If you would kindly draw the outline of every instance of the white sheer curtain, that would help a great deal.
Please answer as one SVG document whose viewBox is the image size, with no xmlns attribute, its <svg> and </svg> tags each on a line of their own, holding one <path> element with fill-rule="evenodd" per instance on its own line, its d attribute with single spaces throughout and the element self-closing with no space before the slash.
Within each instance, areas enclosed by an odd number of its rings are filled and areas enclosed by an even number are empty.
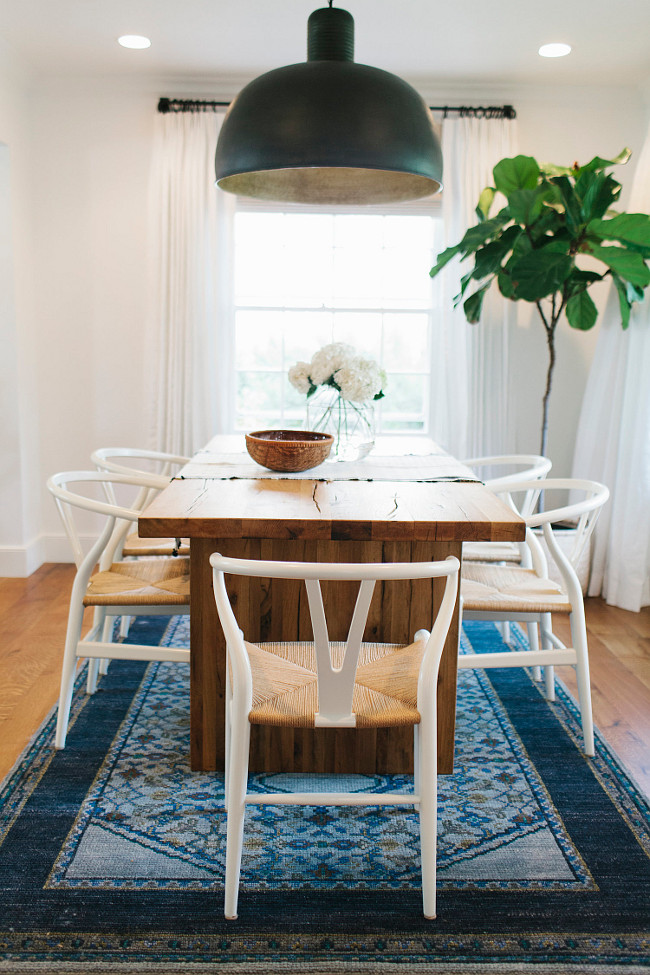
<svg viewBox="0 0 650 975">
<path fill-rule="evenodd" d="M 214 183 L 214 158 L 217 136 L 223 116 L 212 112 L 158 114 L 152 163 L 150 192 L 151 286 L 151 315 L 148 346 L 151 356 L 150 388 L 147 401 L 151 414 L 151 443 L 156 449 L 191 454 L 216 433 L 229 429 L 232 375 L 232 334 L 231 315 L 233 198 L 217 189 Z"/>
<path fill-rule="evenodd" d="M 600 480 L 610 488 L 611 496 L 596 525 L 589 594 L 603 596 L 609 604 L 637 612 L 650 601 L 650 297 L 634 306 L 628 330 L 622 331 L 617 294 L 612 286 L 603 318 L 583 401 L 577 436 L 573 475 Z M 650 129 L 636 169 L 627 212 L 650 212 Z"/>
<path fill-rule="evenodd" d="M 432 436 L 459 457 L 510 452 L 513 446 L 509 422 L 508 337 L 510 324 L 514 319 L 514 306 L 499 295 L 494 287 L 486 297 L 480 325 L 467 324 L 461 305 L 453 309 L 453 299 L 460 289 L 460 278 L 471 265 L 455 260 L 441 274 L 442 296 L 442 313 L 434 332 L 432 355 Z M 442 124 L 442 143 L 444 168 L 442 202 L 446 246 L 457 243 L 468 228 L 477 222 L 475 208 L 483 188 L 493 183 L 492 169 L 499 159 L 517 154 L 516 120 L 469 118 L 445 118 Z"/>
</svg>

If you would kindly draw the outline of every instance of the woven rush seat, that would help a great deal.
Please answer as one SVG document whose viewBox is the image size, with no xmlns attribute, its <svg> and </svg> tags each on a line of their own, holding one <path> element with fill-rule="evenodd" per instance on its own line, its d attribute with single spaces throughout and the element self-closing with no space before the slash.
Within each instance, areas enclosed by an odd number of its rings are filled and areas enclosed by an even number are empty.
<svg viewBox="0 0 650 975">
<path fill-rule="evenodd" d="M 476 563 L 464 564 L 461 579 L 461 593 L 464 611 L 511 611 L 515 613 L 545 613 L 550 612 L 571 613 L 572 607 L 567 595 L 559 584 L 549 579 L 539 577 L 533 570 L 512 566 L 495 566 Z"/>
<path fill-rule="evenodd" d="M 190 592 L 189 571 L 189 558 L 151 558 L 134 561 L 114 562 L 108 570 L 99 572 L 91 577 L 83 602 L 85 606 L 120 605 L 143 605 L 164 603 L 170 605 L 188 605 Z"/>
<path fill-rule="evenodd" d="M 190 548 L 189 539 L 180 539 L 181 546 L 177 548 L 177 539 L 171 538 L 156 539 L 152 538 L 142 538 L 136 533 L 129 533 L 124 542 L 122 550 L 123 557 L 168 556 L 176 555 L 189 556 Z"/>
<path fill-rule="evenodd" d="M 318 708 L 316 658 L 311 642 L 253 644 L 246 642 L 253 680 L 253 703 L 249 718 L 250 723 L 290 727 L 314 727 Z M 352 709 L 356 716 L 356 727 L 389 727 L 418 724 L 421 718 L 417 708 L 417 683 L 424 642 L 418 642 L 407 646 L 388 644 L 362 644 L 354 687 Z M 332 642 L 331 647 L 334 667 L 340 666 L 345 644 Z"/>
<path fill-rule="evenodd" d="M 462 549 L 463 562 L 508 563 L 521 563 L 521 553 L 516 544 L 505 542 L 464 542 Z"/>
</svg>

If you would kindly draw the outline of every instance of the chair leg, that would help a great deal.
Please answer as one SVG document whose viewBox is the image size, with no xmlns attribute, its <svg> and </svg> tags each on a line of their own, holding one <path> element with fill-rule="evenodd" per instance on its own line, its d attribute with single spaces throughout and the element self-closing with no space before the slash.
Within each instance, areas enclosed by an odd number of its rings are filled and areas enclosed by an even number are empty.
<svg viewBox="0 0 650 975">
<path fill-rule="evenodd" d="M 539 634 L 537 620 L 532 620 L 527 623 L 527 632 L 529 645 L 532 652 L 535 652 L 539 650 Z M 532 678 L 536 681 L 540 681 L 542 676 L 540 666 L 533 666 L 532 671 Z"/>
<path fill-rule="evenodd" d="M 231 722 L 232 716 L 232 691 L 230 677 L 227 671 L 226 684 L 225 711 L 225 745 L 224 778 L 224 808 L 228 811 L 229 783 L 230 757 L 230 746 L 232 734 Z"/>
<path fill-rule="evenodd" d="M 107 643 L 113 642 L 113 633 L 115 617 L 106 614 L 104 621 L 102 640 Z M 104 676 L 108 673 L 108 669 L 110 662 L 110 658 L 102 658 L 99 662 L 99 675 Z"/>
<path fill-rule="evenodd" d="M 119 634 L 121 638 L 125 639 L 128 635 L 130 627 L 132 617 L 128 616 L 122 616 L 120 622 Z"/>
<path fill-rule="evenodd" d="M 420 788 L 420 768 L 419 764 L 420 760 L 419 755 L 420 750 L 419 731 L 419 724 L 415 724 L 413 730 L 413 740 L 414 746 L 413 755 L 414 777 L 414 793 L 418 796 Z M 419 808 L 419 803 L 414 803 L 414 808 L 417 812 Z"/>
<path fill-rule="evenodd" d="M 65 745 L 78 656 L 77 652 L 81 634 L 84 608 L 82 604 L 77 606 L 71 601 L 63 659 L 55 738 L 55 749 L 63 749 Z"/>
<path fill-rule="evenodd" d="M 90 658 L 88 663 L 87 694 L 93 694 L 96 690 L 98 676 L 106 676 L 111 658 Z M 102 641 L 106 643 L 113 643 L 113 635 L 114 617 L 107 614 L 105 608 L 97 607 L 95 611 L 94 623 L 98 625 L 102 625 Z"/>
<path fill-rule="evenodd" d="M 87 670 L 86 693 L 90 695 L 94 694 L 97 688 L 97 681 L 100 663 L 99 659 L 95 658 L 88 658 L 87 665 Z M 111 639 L 106 637 L 107 624 L 109 619 L 106 615 L 105 608 L 99 606 L 95 608 L 93 616 L 93 628 L 103 628 L 104 639 Z"/>
<path fill-rule="evenodd" d="M 250 733 L 250 727 L 247 717 L 238 716 L 231 730 L 227 804 L 227 824 L 224 914 L 227 919 L 236 919 L 238 899 L 245 811 L 245 798 L 247 786 Z"/>
<path fill-rule="evenodd" d="M 86 693 L 92 696 L 95 692 L 97 687 L 97 681 L 99 666 L 99 660 L 96 658 L 88 658 L 87 665 Z"/>
<path fill-rule="evenodd" d="M 571 614 L 571 625 L 572 641 L 576 654 L 576 670 L 578 697 L 583 735 L 584 751 L 587 756 L 594 756 L 595 748 L 592 709 L 587 637 L 584 613 L 575 612 Z"/>
<path fill-rule="evenodd" d="M 497 627 L 501 635 L 503 642 L 509 643 L 510 639 L 510 624 L 508 620 L 497 621 Z"/>
<path fill-rule="evenodd" d="M 552 619 L 551 614 L 547 613 L 542 615 L 540 622 L 540 626 L 542 645 L 543 649 L 552 649 L 554 644 L 549 635 L 552 633 Z M 554 667 L 551 665 L 546 665 L 544 669 L 545 696 L 547 700 L 551 702 L 555 701 L 555 680 Z"/>
<path fill-rule="evenodd" d="M 437 844 L 437 782 L 436 723 L 435 714 L 426 721 L 424 714 L 420 725 L 419 740 L 419 775 L 420 795 L 419 814 L 422 882 L 423 906 L 424 917 L 433 920 L 436 916 L 436 866 Z"/>
</svg>

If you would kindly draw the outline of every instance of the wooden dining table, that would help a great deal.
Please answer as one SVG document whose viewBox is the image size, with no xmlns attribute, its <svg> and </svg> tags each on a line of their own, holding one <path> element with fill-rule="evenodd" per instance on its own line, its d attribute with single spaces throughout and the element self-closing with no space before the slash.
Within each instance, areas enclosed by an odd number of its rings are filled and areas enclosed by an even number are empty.
<svg viewBox="0 0 650 975">
<path fill-rule="evenodd" d="M 300 475 L 278 476 L 256 465 L 244 452 L 244 438 L 216 437 L 186 465 L 139 517 L 140 536 L 190 538 L 190 762 L 194 770 L 220 770 L 224 762 L 225 645 L 215 606 L 209 556 L 217 551 L 227 556 L 269 560 L 363 562 L 439 560 L 451 554 L 461 558 L 463 541 L 523 541 L 526 532 L 523 520 L 473 476 L 463 465 L 430 441 L 384 438 L 369 458 L 354 465 L 330 462 Z M 406 772 L 412 770 L 412 734 L 410 729 L 295 729 L 252 727 L 250 770 L 359 773 Z M 228 580 L 229 593 L 242 629 L 250 642 L 311 639 L 309 616 L 298 581 L 250 579 L 231 576 Z M 378 583 L 364 638 L 373 642 L 409 643 L 419 628 L 430 628 L 445 580 Z M 439 772 L 453 772 L 459 614 L 458 603 L 441 662 L 438 690 L 438 736 Z M 324 604 L 337 606 L 329 638 L 345 640 L 356 593 L 352 583 L 331 583 L 324 586 Z"/>
</svg>

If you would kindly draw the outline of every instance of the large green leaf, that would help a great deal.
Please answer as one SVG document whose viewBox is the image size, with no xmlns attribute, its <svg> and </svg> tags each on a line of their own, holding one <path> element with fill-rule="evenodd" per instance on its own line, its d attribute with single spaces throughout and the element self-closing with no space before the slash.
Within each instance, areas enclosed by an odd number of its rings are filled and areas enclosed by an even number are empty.
<svg viewBox="0 0 650 975">
<path fill-rule="evenodd" d="M 479 323 L 483 301 L 488 286 L 486 285 L 466 299 L 463 306 L 465 315 L 468 322 L 472 324 Z"/>
<path fill-rule="evenodd" d="M 618 273 L 624 279 L 644 289 L 650 282 L 650 271 L 641 254 L 629 251 L 622 247 L 605 247 L 589 242 L 589 252 L 596 258 Z"/>
<path fill-rule="evenodd" d="M 479 280 L 500 270 L 502 260 L 515 244 L 520 234 L 524 233 L 519 226 L 512 225 L 505 230 L 498 239 L 487 244 L 475 252 L 475 265 L 472 277 Z"/>
<path fill-rule="evenodd" d="M 512 256 L 507 266 L 518 260 L 529 253 L 533 250 L 533 242 L 529 234 L 524 231 L 514 240 L 512 251 Z"/>
<path fill-rule="evenodd" d="M 489 212 L 495 197 L 496 191 L 494 187 L 487 187 L 481 192 L 478 204 L 476 208 L 476 212 L 480 220 L 486 220 L 489 216 Z"/>
<path fill-rule="evenodd" d="M 585 171 L 576 182 L 576 191 L 581 200 L 581 217 L 583 222 L 587 222 L 593 219 L 602 217 L 620 194 L 621 186 L 611 175 L 590 171 Z"/>
<path fill-rule="evenodd" d="M 542 174 L 550 177 L 563 175 L 570 176 L 575 174 L 575 169 L 572 167 L 565 167 L 550 163 L 542 163 L 540 166 L 540 170 Z"/>
<path fill-rule="evenodd" d="M 445 249 L 444 251 L 437 255 L 437 264 L 431 269 L 430 274 L 431 277 L 435 277 L 446 265 L 454 256 L 460 253 L 460 245 L 455 245 Z"/>
<path fill-rule="evenodd" d="M 602 170 L 613 165 L 626 164 L 631 155 L 631 150 L 628 148 L 624 148 L 613 160 L 607 160 L 597 156 L 584 166 L 579 168 L 579 172 L 586 170 Z"/>
<path fill-rule="evenodd" d="M 552 206 L 545 205 L 542 209 L 542 213 L 535 223 L 530 229 L 530 233 L 534 241 L 539 241 L 548 234 L 555 235 L 569 232 L 563 231 L 564 225 L 563 215 L 555 210 Z"/>
<path fill-rule="evenodd" d="M 501 160 L 494 168 L 493 172 L 496 188 L 508 198 L 514 190 L 525 189 L 534 189 L 537 185 L 540 174 L 539 165 L 533 157 L 518 155 L 518 156 Z"/>
<path fill-rule="evenodd" d="M 586 290 L 582 290 L 569 299 L 566 306 L 566 317 L 571 327 L 581 330 L 590 330 L 594 325 L 597 318 L 597 309 L 593 301 Z"/>
<path fill-rule="evenodd" d="M 570 232 L 576 237 L 580 232 L 583 222 L 581 214 L 580 202 L 576 194 L 574 183 L 567 176 L 559 176 L 552 179 L 553 184 L 558 188 L 564 208 L 567 226 Z"/>
<path fill-rule="evenodd" d="M 514 283 L 514 298 L 535 302 L 560 290 L 574 267 L 574 261 L 563 244 L 555 242 L 542 248 L 535 250 L 515 261 L 508 263 L 508 270 Z"/>
<path fill-rule="evenodd" d="M 453 298 L 454 307 L 457 307 L 463 299 L 466 291 L 473 279 L 473 269 L 461 277 L 460 281 L 461 285 L 460 292 Z"/>
<path fill-rule="evenodd" d="M 497 281 L 500 293 L 507 299 L 512 299 L 514 296 L 514 287 L 511 276 L 506 271 L 502 271 L 498 274 Z"/>
<path fill-rule="evenodd" d="M 628 294 L 627 283 L 620 278 L 615 272 L 612 272 L 612 277 L 617 290 L 621 315 L 621 323 L 623 330 L 628 328 L 632 301 L 630 299 Z"/>
<path fill-rule="evenodd" d="M 636 302 L 643 301 L 644 297 L 644 289 L 633 284 L 629 282 L 626 282 L 627 286 L 627 296 L 630 303 Z"/>
<path fill-rule="evenodd" d="M 597 272 L 578 269 L 574 268 L 567 279 L 566 284 L 568 287 L 568 293 L 573 295 L 585 290 L 592 284 L 603 279 L 603 275 Z"/>
<path fill-rule="evenodd" d="M 639 213 L 623 213 L 610 219 L 592 219 L 588 226 L 588 232 L 594 234 L 603 240 L 616 240 L 626 244 L 631 244 L 650 249 L 650 215 Z"/>
<path fill-rule="evenodd" d="M 498 233 L 504 225 L 510 221 L 509 215 L 502 210 L 500 214 L 493 218 L 480 223 L 468 229 L 459 245 L 461 252 L 466 256 L 475 251 L 490 239 L 490 237 Z"/>
<path fill-rule="evenodd" d="M 544 179 L 540 185 L 543 187 L 545 202 L 550 205 L 563 207 L 562 197 L 558 188 L 552 180 L 548 179 Z"/>
<path fill-rule="evenodd" d="M 544 201 L 544 189 L 539 186 L 534 189 L 525 189 L 515 190 L 511 192 L 508 198 L 508 208 L 513 219 L 516 223 L 528 226 L 535 223 L 541 215 Z"/>
</svg>

